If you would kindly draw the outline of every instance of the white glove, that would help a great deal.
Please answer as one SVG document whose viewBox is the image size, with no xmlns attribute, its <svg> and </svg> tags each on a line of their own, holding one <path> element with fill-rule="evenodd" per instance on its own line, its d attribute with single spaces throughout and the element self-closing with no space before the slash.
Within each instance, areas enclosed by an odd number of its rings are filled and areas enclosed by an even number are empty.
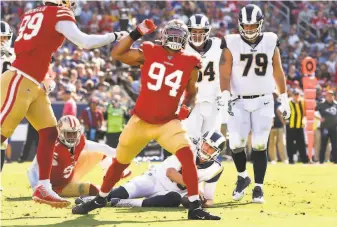
<svg viewBox="0 0 337 227">
<path fill-rule="evenodd" d="M 289 104 L 289 100 L 287 94 L 288 93 L 284 93 L 280 95 L 279 98 L 281 102 L 281 106 L 279 107 L 281 112 L 282 112 L 283 117 L 285 120 L 290 118 L 291 112 L 291 110 Z"/>
<path fill-rule="evenodd" d="M 51 78 L 47 77 L 49 78 L 45 78 L 41 83 L 41 86 L 45 91 L 47 95 L 53 91 L 55 89 L 56 85 L 55 81 Z"/>
<path fill-rule="evenodd" d="M 227 90 L 226 90 L 222 92 L 221 96 L 217 98 L 217 102 L 218 106 L 223 108 L 226 113 L 228 111 L 230 96 L 230 92 Z"/>
<path fill-rule="evenodd" d="M 114 33 L 116 37 L 116 41 L 120 41 L 120 40 L 125 37 L 130 33 L 126 31 L 121 31 L 119 32 L 114 32 Z"/>
</svg>

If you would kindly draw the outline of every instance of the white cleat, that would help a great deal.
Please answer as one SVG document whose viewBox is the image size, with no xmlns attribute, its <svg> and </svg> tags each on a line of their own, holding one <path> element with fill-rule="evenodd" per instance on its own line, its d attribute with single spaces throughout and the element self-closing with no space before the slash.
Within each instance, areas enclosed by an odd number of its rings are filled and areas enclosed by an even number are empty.
<svg viewBox="0 0 337 227">
<path fill-rule="evenodd" d="M 233 200 L 237 201 L 241 200 L 244 196 L 245 194 L 245 190 L 249 185 L 251 182 L 251 181 L 250 177 L 246 176 L 248 177 L 244 178 L 240 176 L 238 176 L 238 179 L 236 183 L 236 187 L 233 192 L 232 196 Z"/>
<path fill-rule="evenodd" d="M 263 192 L 261 188 L 262 187 L 256 186 L 255 187 L 253 190 L 252 198 L 252 202 L 255 203 L 263 204 L 264 202 L 264 197 Z"/>
</svg>

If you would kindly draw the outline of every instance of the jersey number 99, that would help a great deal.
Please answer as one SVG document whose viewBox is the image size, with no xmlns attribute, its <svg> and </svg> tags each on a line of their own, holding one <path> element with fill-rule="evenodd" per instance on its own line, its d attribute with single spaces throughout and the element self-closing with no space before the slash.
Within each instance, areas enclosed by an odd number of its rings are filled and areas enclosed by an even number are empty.
<svg viewBox="0 0 337 227">
<path fill-rule="evenodd" d="M 25 16 L 22 21 L 21 25 L 18 32 L 19 32 L 18 36 L 16 40 L 17 41 L 21 40 L 22 38 L 25 40 L 29 40 L 33 37 L 37 35 L 41 27 L 44 16 L 42 13 L 37 13 L 32 16 L 30 15 Z"/>
<path fill-rule="evenodd" d="M 162 87 L 163 83 L 171 88 L 169 95 L 176 98 L 177 92 L 181 84 L 181 81 L 183 73 L 181 70 L 177 70 L 170 74 L 166 76 L 165 75 L 166 69 L 165 65 L 162 64 L 157 62 L 155 62 L 151 64 L 148 74 L 150 78 L 155 80 L 155 84 L 153 84 L 149 82 L 147 84 L 148 89 L 155 91 L 159 91 Z M 176 77 L 175 81 L 172 80 Z"/>
</svg>

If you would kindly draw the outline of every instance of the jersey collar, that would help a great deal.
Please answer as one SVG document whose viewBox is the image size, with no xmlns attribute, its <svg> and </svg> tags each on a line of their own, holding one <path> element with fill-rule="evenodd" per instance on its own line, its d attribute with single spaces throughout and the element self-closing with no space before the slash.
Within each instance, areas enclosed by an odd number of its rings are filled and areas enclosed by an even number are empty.
<svg viewBox="0 0 337 227">
<path fill-rule="evenodd" d="M 190 47 L 197 52 L 202 55 L 203 55 L 211 48 L 212 44 L 212 40 L 210 39 L 208 39 L 205 44 L 203 49 L 201 50 L 197 50 L 193 44 L 191 43 L 189 43 Z"/>
<path fill-rule="evenodd" d="M 245 39 L 240 35 L 241 39 L 246 43 L 253 49 L 255 49 L 262 39 L 263 38 L 263 34 L 262 34 L 253 42 L 248 41 Z"/>
</svg>

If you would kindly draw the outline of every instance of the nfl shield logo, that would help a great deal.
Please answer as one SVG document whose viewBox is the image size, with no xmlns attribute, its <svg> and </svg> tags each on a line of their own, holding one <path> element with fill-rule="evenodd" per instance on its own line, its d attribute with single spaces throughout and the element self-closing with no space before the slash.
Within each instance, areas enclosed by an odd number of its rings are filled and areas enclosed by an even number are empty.
<svg viewBox="0 0 337 227">
<path fill-rule="evenodd" d="M 168 58 L 170 61 L 173 57 L 174 56 L 168 56 Z"/>
</svg>

